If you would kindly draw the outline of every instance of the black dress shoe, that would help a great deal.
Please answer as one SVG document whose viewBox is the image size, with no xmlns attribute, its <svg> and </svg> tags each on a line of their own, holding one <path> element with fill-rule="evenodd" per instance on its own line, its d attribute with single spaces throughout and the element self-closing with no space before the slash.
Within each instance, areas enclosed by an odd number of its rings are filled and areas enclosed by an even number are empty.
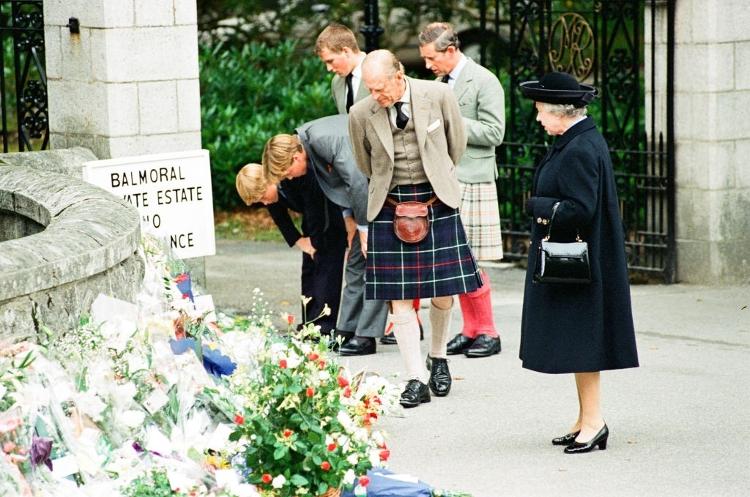
<svg viewBox="0 0 750 497">
<path fill-rule="evenodd" d="M 340 346 L 345 344 L 354 336 L 354 332 L 350 332 L 344 331 L 334 330 L 331 335 L 330 339 L 328 343 L 328 349 L 332 351 L 337 352 Z"/>
<path fill-rule="evenodd" d="M 452 382 L 446 358 L 431 358 L 431 363 L 430 376 L 428 384 L 430 389 L 435 396 L 442 397 L 448 395 Z"/>
<path fill-rule="evenodd" d="M 447 343 L 447 355 L 454 355 L 462 353 L 474 343 L 475 339 L 467 337 L 462 334 L 458 334 L 452 339 Z"/>
<path fill-rule="evenodd" d="M 374 337 L 370 337 L 354 336 L 339 348 L 339 354 L 343 356 L 351 356 L 375 354 L 376 352 L 376 342 Z"/>
<path fill-rule="evenodd" d="M 379 339 L 380 343 L 385 345 L 389 345 L 398 344 L 394 333 L 390 332 Z M 421 323 L 419 323 L 420 333 L 420 340 L 424 340 L 424 333 L 423 328 Z"/>
<path fill-rule="evenodd" d="M 563 450 L 567 454 L 572 454 L 590 452 L 596 445 L 601 450 L 606 450 L 609 433 L 606 423 L 593 438 L 587 442 L 579 442 L 575 441 Z"/>
<path fill-rule="evenodd" d="M 501 342 L 499 337 L 491 337 L 485 334 L 481 334 L 474 340 L 473 344 L 464 350 L 463 352 L 466 357 L 476 358 L 477 357 L 487 357 L 501 352 Z"/>
<path fill-rule="evenodd" d="M 552 439 L 552 444 L 560 446 L 567 446 L 573 443 L 575 439 L 580 432 L 581 431 L 575 431 L 577 432 L 572 432 L 557 438 Z"/>
<path fill-rule="evenodd" d="M 418 380 L 414 379 L 409 381 L 405 389 L 401 394 L 399 402 L 405 408 L 410 408 L 415 407 L 422 403 L 430 402 L 431 398 L 429 389 L 427 385 Z"/>
</svg>

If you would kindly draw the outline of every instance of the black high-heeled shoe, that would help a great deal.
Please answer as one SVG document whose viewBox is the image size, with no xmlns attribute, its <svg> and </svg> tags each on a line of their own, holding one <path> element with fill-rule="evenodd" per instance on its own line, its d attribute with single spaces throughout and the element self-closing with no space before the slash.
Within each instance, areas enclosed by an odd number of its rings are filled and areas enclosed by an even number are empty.
<svg viewBox="0 0 750 497">
<path fill-rule="evenodd" d="M 564 449 L 564 453 L 570 454 L 590 452 L 597 445 L 600 451 L 606 449 L 609 433 L 606 423 L 593 438 L 587 442 L 574 442 Z"/>
<path fill-rule="evenodd" d="M 568 446 L 574 442 L 576 437 L 580 433 L 580 429 L 579 431 L 569 433 L 560 437 L 552 439 L 552 444 L 559 446 Z"/>
</svg>

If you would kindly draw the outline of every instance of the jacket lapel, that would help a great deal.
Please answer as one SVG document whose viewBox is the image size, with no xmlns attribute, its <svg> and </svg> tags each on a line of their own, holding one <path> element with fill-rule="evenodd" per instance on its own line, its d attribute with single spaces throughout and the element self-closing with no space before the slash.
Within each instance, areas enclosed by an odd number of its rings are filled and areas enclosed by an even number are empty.
<svg viewBox="0 0 750 497">
<path fill-rule="evenodd" d="M 412 118 L 420 152 L 423 152 L 426 140 L 428 121 L 430 112 L 430 101 L 425 93 L 424 94 L 414 80 L 409 79 L 411 94 Z"/>
<path fill-rule="evenodd" d="M 456 81 L 453 88 L 455 95 L 460 104 L 460 102 L 463 96 L 468 89 L 470 83 L 473 79 L 473 68 L 472 66 L 474 63 L 472 59 L 468 58 L 467 62 Z"/>
<path fill-rule="evenodd" d="M 373 113 L 370 118 L 372 125 L 375 130 L 377 135 L 385 149 L 391 162 L 394 162 L 394 151 L 393 138 L 389 122 L 388 109 L 381 107 L 375 102 L 371 110 Z"/>
</svg>

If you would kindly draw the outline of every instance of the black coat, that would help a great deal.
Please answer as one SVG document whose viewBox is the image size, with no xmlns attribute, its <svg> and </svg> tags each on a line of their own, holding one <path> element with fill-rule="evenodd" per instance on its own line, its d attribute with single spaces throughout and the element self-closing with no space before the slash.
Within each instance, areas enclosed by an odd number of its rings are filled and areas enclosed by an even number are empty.
<svg viewBox="0 0 750 497">
<path fill-rule="evenodd" d="M 532 195 L 527 204 L 527 211 L 533 218 L 523 308 L 520 356 L 524 368 L 547 373 L 591 372 L 604 370 L 637 367 L 638 363 L 624 245 L 623 227 L 620 215 L 613 169 L 606 142 L 589 117 L 570 128 L 558 138 L 543 161 L 536 168 Z M 551 218 L 553 206 L 559 202 L 551 238 L 555 242 L 575 239 L 576 231 L 588 242 L 592 282 L 586 285 L 549 284 L 535 283 L 532 278 L 537 259 L 540 240 L 547 234 L 548 226 L 542 223 Z"/>
</svg>

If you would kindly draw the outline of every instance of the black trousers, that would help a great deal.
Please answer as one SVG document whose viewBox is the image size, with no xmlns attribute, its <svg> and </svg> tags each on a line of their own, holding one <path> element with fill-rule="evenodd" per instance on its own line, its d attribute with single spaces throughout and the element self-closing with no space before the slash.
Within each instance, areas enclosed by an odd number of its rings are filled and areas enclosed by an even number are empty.
<svg viewBox="0 0 750 497">
<path fill-rule="evenodd" d="M 335 328 L 340 305 L 345 253 L 347 247 L 343 247 L 316 251 L 314 258 L 303 252 L 301 282 L 302 296 L 313 298 L 307 305 L 302 308 L 304 320 L 309 322 L 318 317 L 327 303 L 332 312 L 328 315 L 315 320 L 315 324 L 320 325 L 322 334 L 330 334 L 331 330 Z"/>
</svg>

